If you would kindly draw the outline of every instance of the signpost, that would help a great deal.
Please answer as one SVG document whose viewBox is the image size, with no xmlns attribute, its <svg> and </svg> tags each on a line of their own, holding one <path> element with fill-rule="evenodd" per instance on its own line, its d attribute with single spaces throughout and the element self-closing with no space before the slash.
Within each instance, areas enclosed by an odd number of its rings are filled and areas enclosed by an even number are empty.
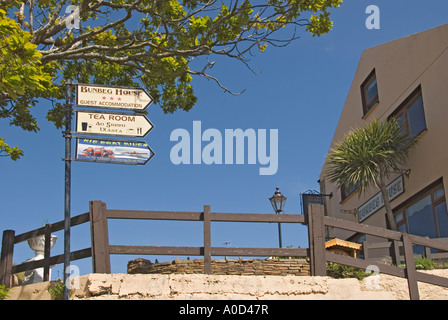
<svg viewBox="0 0 448 320">
<path fill-rule="evenodd" d="M 130 137 L 144 137 L 153 129 L 153 125 L 145 115 L 130 113 L 97 112 L 77 111 L 76 124 L 76 132 L 71 132 L 72 94 L 71 88 L 73 83 L 66 79 L 65 102 L 65 159 L 65 199 L 64 222 L 64 289 L 63 296 L 64 300 L 69 300 L 70 256 L 70 242 L 71 170 L 71 160 L 136 165 L 145 165 L 155 154 L 145 141 L 126 140 L 128 141 L 77 137 L 76 142 L 76 155 L 74 159 L 71 158 L 71 142 L 72 134 L 99 135 L 108 135 Z M 86 84 L 75 84 L 77 96 L 75 107 L 86 107 L 116 109 L 132 111 L 144 111 L 153 101 L 152 97 L 144 90 L 140 88 L 108 86 Z"/>
<path fill-rule="evenodd" d="M 114 109 L 135 110 L 145 110 L 153 101 L 152 97 L 144 90 L 140 88 L 132 88 L 105 86 L 86 84 L 77 84 L 77 106 L 86 106 L 90 107 Z"/>
<path fill-rule="evenodd" d="M 76 130 L 78 134 L 93 134 L 110 135 L 132 137 L 144 137 L 152 130 L 154 126 L 145 115 L 131 114 L 105 113 L 93 112 L 77 111 L 76 124 Z"/>
<path fill-rule="evenodd" d="M 67 281 L 70 276 L 69 269 L 70 271 L 70 240 L 71 196 L 71 125 L 72 99 L 71 88 L 72 84 L 71 80 L 67 80 L 65 86 L 65 109 L 66 113 L 65 118 L 65 130 L 64 134 L 65 142 L 65 164 L 65 183 L 64 206 L 64 275 L 63 277 L 64 281 L 63 300 L 69 300 L 69 289 L 67 283 Z"/>
</svg>

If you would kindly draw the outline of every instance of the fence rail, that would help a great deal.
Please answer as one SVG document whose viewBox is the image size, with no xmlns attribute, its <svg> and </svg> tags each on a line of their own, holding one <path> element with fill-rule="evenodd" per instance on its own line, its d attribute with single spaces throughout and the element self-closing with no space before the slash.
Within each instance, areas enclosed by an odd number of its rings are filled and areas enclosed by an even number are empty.
<svg viewBox="0 0 448 320">
<path fill-rule="evenodd" d="M 323 276 L 327 274 L 326 267 L 328 262 L 333 262 L 345 265 L 364 269 L 372 265 L 372 261 L 340 255 L 325 250 L 325 229 L 329 227 L 342 229 L 384 238 L 403 245 L 405 268 L 378 263 L 379 272 L 407 279 L 411 299 L 419 299 L 417 281 L 448 287 L 448 279 L 416 271 L 414 260 L 413 246 L 418 245 L 448 252 L 448 243 L 443 240 L 426 238 L 331 217 L 324 216 L 323 205 L 310 204 L 305 215 L 295 214 L 282 215 L 274 214 L 240 213 L 212 213 L 209 206 L 205 205 L 202 212 L 111 210 L 106 208 L 106 204 L 100 201 L 90 201 L 89 206 L 89 212 L 71 218 L 71 226 L 77 225 L 89 222 L 91 231 L 91 247 L 69 253 L 71 261 L 88 257 L 92 257 L 92 273 L 111 273 L 110 254 L 204 256 L 204 274 L 211 274 L 211 256 L 276 256 L 309 257 L 312 276 Z M 176 220 L 181 221 L 203 221 L 203 246 L 199 247 L 165 246 L 144 246 L 110 245 L 108 233 L 108 219 Z M 298 249 L 286 248 L 228 248 L 211 246 L 211 222 L 283 223 L 300 223 L 308 226 L 309 248 Z M 12 286 L 12 275 L 19 272 L 44 267 L 44 280 L 48 280 L 50 265 L 63 263 L 64 255 L 50 256 L 50 234 L 64 228 L 64 222 L 60 221 L 16 236 L 14 230 L 5 230 L 3 234 L 0 267 L 0 283 L 8 287 Z M 40 235 L 45 235 L 45 242 L 44 259 L 36 261 L 26 262 L 16 266 L 12 266 L 14 245 Z M 441 254 L 431 254 L 435 257 Z"/>
<path fill-rule="evenodd" d="M 3 232 L 2 245 L 0 260 L 0 285 L 4 285 L 9 288 L 12 284 L 12 274 L 44 267 L 44 281 L 48 281 L 50 266 L 63 263 L 64 255 L 60 255 L 52 257 L 50 255 L 50 234 L 64 229 L 64 221 L 51 224 L 47 224 L 43 227 L 31 231 L 16 235 L 14 230 L 6 230 Z M 45 235 L 44 259 L 26 262 L 13 266 L 13 257 L 14 245 L 42 235 Z M 71 261 L 86 258 L 91 256 L 91 247 L 69 253 Z M 90 221 L 89 212 L 70 218 L 71 226 L 79 225 Z"/>
<path fill-rule="evenodd" d="M 110 273 L 110 260 L 107 256 L 111 254 L 148 255 L 169 255 L 200 256 L 204 256 L 204 274 L 211 274 L 211 256 L 285 256 L 298 257 L 309 256 L 309 250 L 305 249 L 249 248 L 229 248 L 211 247 L 211 222 L 218 222 L 278 223 L 305 223 L 305 217 L 302 215 L 288 215 L 268 214 L 246 213 L 212 213 L 209 206 L 205 205 L 202 212 L 147 211 L 131 210 L 109 210 L 99 203 L 97 204 L 91 204 L 92 215 L 96 217 L 95 224 L 107 225 L 107 219 L 135 219 L 158 220 L 200 221 L 204 223 L 203 247 L 185 247 L 141 246 L 108 245 L 108 240 L 103 237 L 103 233 L 97 232 L 93 232 L 93 241 L 95 242 L 94 251 L 95 261 L 94 272 Z M 100 257 L 100 262 L 96 258 Z"/>
<path fill-rule="evenodd" d="M 419 300 L 418 281 L 441 286 L 448 287 L 448 279 L 443 277 L 427 274 L 416 270 L 414 258 L 413 245 L 419 245 L 429 248 L 438 249 L 444 251 L 448 251 L 448 244 L 442 240 L 438 239 L 431 239 L 376 227 L 331 217 L 322 217 L 324 225 L 357 232 L 385 238 L 392 240 L 403 242 L 405 269 L 398 267 L 381 264 L 377 264 L 381 272 L 387 274 L 407 279 L 410 297 L 413 300 Z M 331 253 L 327 253 L 326 261 L 338 263 L 355 267 L 365 268 L 372 263 L 366 260 L 354 259 L 349 257 L 339 256 Z"/>
</svg>

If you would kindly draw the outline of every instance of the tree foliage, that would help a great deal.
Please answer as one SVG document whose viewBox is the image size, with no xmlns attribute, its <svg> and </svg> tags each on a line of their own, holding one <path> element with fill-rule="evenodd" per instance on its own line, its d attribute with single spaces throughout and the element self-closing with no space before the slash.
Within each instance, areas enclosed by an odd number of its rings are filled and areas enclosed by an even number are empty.
<svg viewBox="0 0 448 320">
<path fill-rule="evenodd" d="M 12 149 L 9 145 L 5 143 L 3 138 L 0 138 L 0 155 L 1 157 L 5 156 L 9 156 L 12 160 L 16 160 L 20 158 L 23 154 L 23 150 L 22 152 L 18 147 L 12 147 Z"/>
<path fill-rule="evenodd" d="M 0 58 L 8 63 L 0 65 L 0 117 L 10 119 L 12 124 L 31 131 L 39 130 L 37 124 L 29 111 L 39 97 L 55 100 L 63 98 L 64 78 L 75 82 L 131 86 L 143 86 L 166 113 L 171 113 L 179 109 L 189 111 L 197 101 L 192 84 L 193 76 L 199 76 L 214 81 L 226 91 L 233 93 L 210 73 L 215 62 L 213 57 L 224 56 L 248 64 L 248 58 L 254 50 L 264 51 L 268 45 L 283 46 L 298 38 L 297 28 L 301 27 L 314 36 L 320 36 L 331 30 L 332 24 L 328 10 L 340 6 L 343 0 L 277 0 L 257 1 L 142 0 L 0 0 Z M 55 103 L 46 117 L 58 126 L 62 126 L 64 115 L 61 104 Z M 281 30 L 290 30 L 286 38 Z M 79 18 L 80 28 L 74 29 Z"/>
</svg>

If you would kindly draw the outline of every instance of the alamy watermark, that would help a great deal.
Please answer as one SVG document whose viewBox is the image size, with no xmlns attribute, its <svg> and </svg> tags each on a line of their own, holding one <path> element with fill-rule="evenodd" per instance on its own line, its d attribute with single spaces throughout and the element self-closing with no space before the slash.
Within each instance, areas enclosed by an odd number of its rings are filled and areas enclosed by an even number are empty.
<svg viewBox="0 0 448 320">
<path fill-rule="evenodd" d="M 380 10 L 378 6 L 374 5 L 369 5 L 366 9 L 365 13 L 370 15 L 366 19 L 365 25 L 367 29 L 371 30 L 375 29 L 379 30 L 380 28 Z"/>
<path fill-rule="evenodd" d="M 380 30 L 380 10 L 379 6 L 375 5 L 370 5 L 366 7 L 365 13 L 369 15 L 366 20 L 365 23 L 366 28 L 370 30 Z M 65 21 L 66 28 L 70 30 L 75 29 L 80 30 L 80 11 L 78 6 L 72 5 L 68 5 L 65 12 L 68 16 Z"/>
<path fill-rule="evenodd" d="M 80 270 L 78 266 L 72 264 L 68 266 L 67 265 L 66 271 L 67 275 L 69 275 L 65 280 L 65 285 L 69 290 L 74 289 L 80 289 L 80 280 L 79 278 L 80 274 Z"/>
<path fill-rule="evenodd" d="M 380 270 L 378 266 L 376 265 L 368 265 L 366 269 L 366 273 L 371 273 L 371 275 L 366 278 L 365 283 L 366 288 L 370 290 L 378 290 L 381 288 L 379 284 L 380 278 L 379 279 Z"/>
<path fill-rule="evenodd" d="M 255 130 L 250 128 L 243 131 L 242 129 L 225 129 L 223 134 L 218 129 L 210 128 L 202 132 L 202 125 L 201 121 L 193 121 L 192 135 L 188 130 L 181 128 L 176 129 L 171 132 L 170 141 L 178 141 L 171 149 L 170 156 L 171 162 L 176 165 L 203 164 L 210 165 L 215 164 L 220 165 L 245 164 L 245 156 L 247 153 L 247 164 L 260 164 L 259 175 L 275 175 L 278 169 L 278 129 L 269 129 L 269 156 L 267 150 L 267 129 L 261 129 Z M 204 146 L 203 142 L 208 142 Z"/>
<path fill-rule="evenodd" d="M 66 28 L 70 31 L 72 31 L 72 29 L 80 29 L 80 11 L 78 6 L 72 5 L 68 5 L 64 13 L 69 14 L 69 15 L 65 21 Z"/>
</svg>

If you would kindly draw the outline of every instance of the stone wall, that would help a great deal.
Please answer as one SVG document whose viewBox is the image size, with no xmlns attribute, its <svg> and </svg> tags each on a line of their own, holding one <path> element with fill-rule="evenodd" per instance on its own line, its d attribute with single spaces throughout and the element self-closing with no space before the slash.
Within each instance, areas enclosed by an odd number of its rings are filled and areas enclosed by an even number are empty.
<svg viewBox="0 0 448 320">
<path fill-rule="evenodd" d="M 238 259 L 218 260 L 212 259 L 211 268 L 212 266 L 212 274 L 217 275 L 287 275 L 310 276 L 310 267 L 309 262 L 305 259 Z M 175 260 L 170 262 L 156 263 L 140 258 L 128 262 L 127 270 L 128 274 L 204 274 L 204 259 L 186 260 Z"/>
<path fill-rule="evenodd" d="M 360 281 L 354 278 L 346 279 L 333 279 L 329 277 L 287 276 L 248 276 L 184 274 L 89 274 L 72 278 L 72 285 L 76 288 L 71 294 L 71 299 L 80 300 L 196 300 L 223 300 L 227 301 L 236 300 L 272 300 L 276 299 L 287 300 L 365 300 L 409 300 L 407 280 L 383 274 L 368 277 Z M 18 286 L 10 289 L 6 300 L 50 300 L 51 296 L 48 292 L 48 287 L 52 285 L 51 281 L 23 286 Z M 419 291 L 421 300 L 448 300 L 448 289 L 442 287 L 419 282 Z M 442 277 L 448 278 L 448 269 L 443 270 L 430 270 L 421 272 Z M 175 319 L 180 309 L 166 310 L 168 314 L 172 311 Z"/>
</svg>

